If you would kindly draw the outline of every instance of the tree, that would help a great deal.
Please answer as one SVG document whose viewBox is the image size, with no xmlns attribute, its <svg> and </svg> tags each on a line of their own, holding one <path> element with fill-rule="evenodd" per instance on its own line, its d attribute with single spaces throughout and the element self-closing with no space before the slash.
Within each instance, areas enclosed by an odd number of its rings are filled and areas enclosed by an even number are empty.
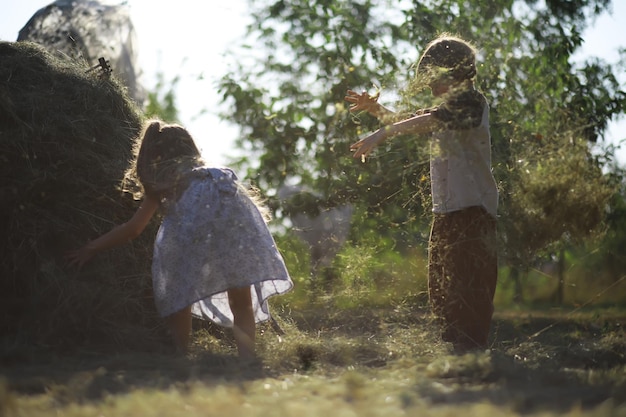
<svg viewBox="0 0 626 417">
<path fill-rule="evenodd" d="M 165 80 L 164 74 L 159 72 L 157 75 L 157 81 L 154 87 L 154 90 L 147 92 L 147 102 L 145 106 L 145 113 L 147 117 L 152 117 L 159 118 L 168 123 L 178 123 L 178 109 L 176 103 L 176 96 L 175 92 L 179 81 L 178 75 L 171 80 Z"/>
<path fill-rule="evenodd" d="M 420 241 L 426 228 L 423 214 L 429 210 L 427 141 L 397 139 L 363 165 L 352 159 L 348 147 L 361 134 L 376 128 L 378 123 L 365 115 L 350 115 L 343 98 L 347 89 L 369 89 L 373 95 L 380 88 L 382 101 L 406 112 L 429 103 L 428 92 L 414 82 L 414 65 L 423 46 L 444 30 L 458 35 L 480 46 L 479 87 L 488 96 L 491 106 L 494 169 L 501 188 L 501 231 L 504 259 L 515 265 L 525 265 L 539 252 L 559 242 L 574 242 L 589 235 L 602 224 L 605 208 L 615 190 L 602 171 L 600 160 L 589 152 L 589 143 L 600 140 L 609 120 L 623 114 L 626 98 L 613 66 L 595 59 L 577 66 L 570 58 L 582 42 L 580 33 L 592 18 L 610 6 L 610 0 L 545 1 L 499 0 L 476 8 L 461 0 L 401 1 L 279 1 L 251 2 L 254 20 L 249 29 L 251 51 L 263 53 L 239 60 L 240 68 L 223 78 L 219 87 L 225 101 L 233 105 L 228 117 L 243 128 L 239 144 L 250 152 L 240 163 L 248 169 L 248 176 L 269 191 L 294 177 L 327 195 L 327 206 L 349 199 L 368 213 L 362 220 L 379 233 L 410 245 Z"/>
</svg>

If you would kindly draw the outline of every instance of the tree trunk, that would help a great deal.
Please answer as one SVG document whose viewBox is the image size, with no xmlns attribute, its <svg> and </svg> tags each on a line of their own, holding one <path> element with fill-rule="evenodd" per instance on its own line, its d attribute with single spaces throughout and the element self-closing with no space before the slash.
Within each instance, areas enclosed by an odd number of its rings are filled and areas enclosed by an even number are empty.
<svg viewBox="0 0 626 417">
<path fill-rule="evenodd" d="M 555 294 L 555 302 L 559 305 L 563 304 L 564 298 L 564 289 L 565 257 L 565 253 L 564 249 L 560 249 L 558 256 L 557 263 L 557 281 L 558 279 L 557 288 Z"/>
<path fill-rule="evenodd" d="M 521 281 L 519 268 L 515 266 L 512 266 L 510 272 L 510 276 L 514 283 L 513 302 L 517 304 L 523 302 L 523 291 Z"/>
</svg>

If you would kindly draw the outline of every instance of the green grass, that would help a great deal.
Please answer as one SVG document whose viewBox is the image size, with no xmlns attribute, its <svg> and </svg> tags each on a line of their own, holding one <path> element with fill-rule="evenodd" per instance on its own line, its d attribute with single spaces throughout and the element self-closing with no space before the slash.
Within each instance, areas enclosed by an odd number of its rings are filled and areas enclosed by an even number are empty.
<svg viewBox="0 0 626 417">
<path fill-rule="evenodd" d="M 449 346 L 440 341 L 425 309 L 360 309 L 356 310 L 317 309 L 281 316 L 279 322 L 286 334 L 279 335 L 267 326 L 260 328 L 258 344 L 260 359 L 258 363 L 241 364 L 235 357 L 233 343 L 228 333 L 205 327 L 195 331 L 193 352 L 186 357 L 144 352 L 111 353 L 85 350 L 68 355 L 42 353 L 4 368 L 5 379 L 0 385 L 3 414 L 9 416 L 168 416 L 173 415 L 200 416 L 355 416 L 417 415 L 422 416 L 485 416 L 542 415 L 587 416 L 626 415 L 626 338 L 622 327 L 626 324 L 626 311 L 618 309 L 579 311 L 573 317 L 556 310 L 523 310 L 498 312 L 494 322 L 494 338 L 491 350 L 459 356 L 451 353 Z"/>
<path fill-rule="evenodd" d="M 588 289 L 589 303 L 556 306 L 532 301 L 512 306 L 506 280 L 501 281 L 490 350 L 455 356 L 449 345 L 440 341 L 437 327 L 430 317 L 425 294 L 425 260 L 418 253 L 402 257 L 374 249 L 347 249 L 338 259 L 332 284 L 311 278 L 303 257 L 298 265 L 293 251 L 287 259 L 297 287 L 292 293 L 271 301 L 282 335 L 268 325 L 259 325 L 257 345 L 259 362 L 242 363 L 236 358 L 234 345 L 230 332 L 195 321 L 192 352 L 183 357 L 170 354 L 166 342 L 148 338 L 143 346 L 134 341 L 126 348 L 112 350 L 110 345 L 84 345 L 62 351 L 40 346 L 5 346 L 0 357 L 0 416 L 238 416 L 469 416 L 626 416 L 626 309 L 623 304 L 595 303 L 602 288 Z"/>
</svg>

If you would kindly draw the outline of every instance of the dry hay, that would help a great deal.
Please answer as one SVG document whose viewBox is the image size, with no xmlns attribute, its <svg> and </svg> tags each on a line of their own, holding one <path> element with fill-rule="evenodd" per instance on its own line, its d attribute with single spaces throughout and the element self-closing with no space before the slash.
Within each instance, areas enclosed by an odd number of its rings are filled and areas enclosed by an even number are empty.
<svg viewBox="0 0 626 417">
<path fill-rule="evenodd" d="M 115 249 L 98 257 L 79 272 L 68 267 L 63 258 L 64 252 L 77 247 L 129 218 L 138 204 L 120 191 L 119 184 L 130 157 L 131 141 L 141 128 L 142 115 L 120 82 L 97 71 L 88 72 L 89 64 L 56 58 L 34 43 L 24 42 L 0 42 L 0 166 L 2 182 L 0 189 L 2 242 L 0 246 L 0 302 L 2 314 L 0 320 L 0 350 L 3 354 L 35 345 L 65 347 L 90 342 L 115 342 L 119 345 L 142 343 L 155 327 L 156 319 L 150 293 L 149 266 L 153 231 L 147 230 L 143 237 L 121 249 Z"/>
</svg>

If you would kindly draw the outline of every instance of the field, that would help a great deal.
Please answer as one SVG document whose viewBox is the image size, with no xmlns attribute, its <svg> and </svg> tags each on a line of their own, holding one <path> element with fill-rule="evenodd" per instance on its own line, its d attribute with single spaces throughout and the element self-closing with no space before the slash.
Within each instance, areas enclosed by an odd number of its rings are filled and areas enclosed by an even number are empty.
<svg viewBox="0 0 626 417">
<path fill-rule="evenodd" d="M 376 253 L 363 247 L 345 249 L 336 261 L 341 273 L 324 283 L 310 278 L 307 259 L 285 241 L 280 242 L 296 285 L 292 293 L 270 300 L 278 326 L 259 325 L 257 345 L 259 361 L 242 363 L 237 359 L 231 333 L 198 321 L 194 323 L 193 348 L 187 356 L 174 355 L 164 328 L 148 328 L 142 316 L 153 314 L 153 307 L 139 315 L 130 314 L 107 344 L 98 335 L 98 328 L 84 329 L 91 339 L 70 338 L 71 343 L 43 345 L 28 344 L 5 337 L 0 344 L 0 417 L 76 416 L 334 416 L 566 416 L 626 416 L 626 309 L 624 302 L 626 279 L 604 280 L 583 268 L 569 267 L 564 302 L 559 306 L 550 301 L 556 282 L 552 277 L 534 272 L 524 279 L 524 302 L 513 303 L 513 286 L 505 269 L 501 271 L 489 350 L 456 356 L 449 345 L 441 342 L 427 306 L 425 274 L 426 258 L 413 254 L 403 257 L 392 251 Z M 57 331 L 70 310 L 54 310 Z M 123 292 L 109 284 L 123 302 Z M 82 308 L 83 314 L 96 314 Z"/>
<path fill-rule="evenodd" d="M 511 416 L 515 415 L 626 416 L 626 311 L 618 308 L 500 309 L 495 317 L 491 350 L 459 356 L 452 354 L 449 346 L 438 341 L 435 328 L 425 307 L 362 308 L 338 310 L 318 304 L 315 309 L 293 312 L 278 307 L 278 322 L 284 334 L 268 326 L 261 327 L 258 342 L 260 361 L 242 364 L 235 358 L 233 344 L 228 334 L 196 323 L 193 352 L 184 358 L 167 352 L 167 345 L 146 347 L 145 351 L 105 351 L 83 347 L 74 351 L 50 353 L 41 349 L 24 350 L 22 354 L 4 358 L 0 394 L 1 416 L 241 416 L 378 416 L 401 415 L 430 416 Z"/>
<path fill-rule="evenodd" d="M 425 257 L 399 255 L 394 242 L 380 242 L 379 232 L 360 227 L 360 247 L 346 247 L 334 266 L 340 271 L 331 284 L 309 282 L 308 260 L 285 242 L 279 243 L 297 287 L 291 294 L 272 301 L 281 332 L 268 325 L 259 328 L 258 361 L 244 364 L 237 360 L 229 333 L 196 322 L 193 351 L 187 356 L 173 355 L 166 332 L 151 319 L 155 314 L 150 292 L 149 263 L 154 232 L 144 232 L 144 240 L 103 254 L 81 273 L 67 269 L 61 253 L 128 219 L 136 207 L 129 194 L 120 200 L 119 184 L 130 155 L 130 145 L 141 126 L 142 117 L 119 84 L 105 81 L 82 66 L 70 67 L 33 44 L 0 42 L 3 120 L 2 125 L 4 168 L 2 268 L 0 283 L 0 417 L 81 416 L 367 416 L 411 415 L 420 416 L 626 416 L 626 338 L 625 277 L 605 282 L 597 270 L 568 271 L 567 299 L 558 309 L 550 305 L 555 281 L 532 275 L 524 280 L 525 298 L 545 303 L 512 306 L 510 282 L 503 280 L 497 294 L 497 307 L 490 350 L 459 356 L 439 340 L 424 300 Z M 584 211 L 577 202 L 575 216 Z"/>
</svg>

